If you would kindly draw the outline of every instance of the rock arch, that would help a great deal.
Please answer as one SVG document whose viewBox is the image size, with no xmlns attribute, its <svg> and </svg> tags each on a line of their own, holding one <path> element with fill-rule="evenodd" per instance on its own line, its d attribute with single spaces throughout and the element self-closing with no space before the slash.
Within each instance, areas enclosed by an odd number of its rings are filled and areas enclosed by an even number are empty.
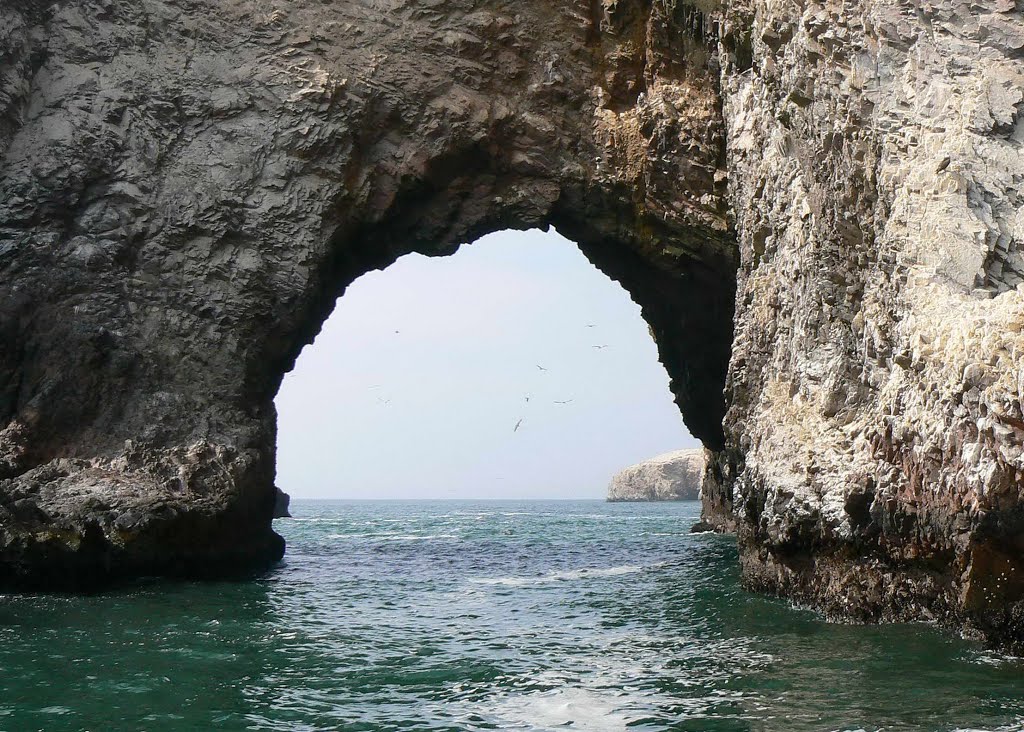
<svg viewBox="0 0 1024 732">
<path fill-rule="evenodd" d="M 897 620 L 933 618 L 1018 649 L 1024 645 L 1024 367 L 1022 48 L 1024 23 L 1018 3 L 779 0 L 356 0 L 345 2 L 262 0 L 21 0 L 0 10 L 0 578 L 48 585 L 143 572 L 202 571 L 267 560 L 282 549 L 269 530 L 274 388 L 348 280 L 411 249 L 437 254 L 492 229 L 555 224 L 643 304 L 691 430 L 715 450 L 704 484 L 705 518 L 737 531 L 746 586 L 812 602 L 835 616 Z M 735 315 L 724 401 L 719 397 L 735 283 Z"/>
<path fill-rule="evenodd" d="M 440 256 L 491 230 L 555 225 L 640 303 L 672 380 L 673 391 L 691 431 L 715 449 L 723 446 L 724 385 L 731 338 L 737 250 L 725 216 L 724 140 L 712 37 L 698 10 L 656 2 L 481 5 L 467 0 L 350 3 L 166 2 L 146 7 L 112 1 L 31 6 L 16 14 L 0 147 L 4 154 L 0 194 L 0 328 L 5 346 L 0 358 L 1 583 L 76 587 L 139 573 L 218 573 L 267 563 L 283 550 L 269 526 L 273 497 L 275 416 L 272 401 L 281 379 L 352 280 L 411 251 Z"/>
</svg>

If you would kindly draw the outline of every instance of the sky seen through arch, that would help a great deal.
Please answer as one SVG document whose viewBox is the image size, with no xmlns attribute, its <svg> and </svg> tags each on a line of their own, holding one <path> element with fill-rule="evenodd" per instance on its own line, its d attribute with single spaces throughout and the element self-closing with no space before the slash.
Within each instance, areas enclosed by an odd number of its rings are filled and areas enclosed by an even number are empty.
<svg viewBox="0 0 1024 732">
<path fill-rule="evenodd" d="M 347 289 L 313 345 L 306 347 L 278 393 L 278 486 L 298 498 L 602 498 L 611 475 L 627 465 L 667 451 L 700 445 L 686 430 L 668 387 L 668 379 L 639 308 L 624 289 L 590 264 L 575 244 L 553 231 L 499 231 L 440 259 L 408 254 L 385 270 L 366 273 Z"/>
</svg>

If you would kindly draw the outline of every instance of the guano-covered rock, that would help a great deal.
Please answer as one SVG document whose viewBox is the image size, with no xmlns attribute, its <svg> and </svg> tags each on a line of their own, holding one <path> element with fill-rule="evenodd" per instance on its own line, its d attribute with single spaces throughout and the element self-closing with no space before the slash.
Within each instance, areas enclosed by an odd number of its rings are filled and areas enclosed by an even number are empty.
<svg viewBox="0 0 1024 732">
<path fill-rule="evenodd" d="M 703 448 L 680 450 L 663 454 L 624 469 L 611 478 L 607 495 L 608 501 L 664 501 L 697 500 L 700 496 L 700 486 L 704 471 L 705 461 Z"/>
</svg>

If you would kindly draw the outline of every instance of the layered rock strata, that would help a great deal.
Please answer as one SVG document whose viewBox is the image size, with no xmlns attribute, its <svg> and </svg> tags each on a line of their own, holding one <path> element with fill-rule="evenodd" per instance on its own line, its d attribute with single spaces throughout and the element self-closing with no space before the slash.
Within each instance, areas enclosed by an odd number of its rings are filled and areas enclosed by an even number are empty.
<svg viewBox="0 0 1024 732">
<path fill-rule="evenodd" d="M 704 449 L 699 448 L 679 450 L 663 454 L 624 469 L 611 478 L 607 493 L 607 501 L 667 501 L 698 500 L 700 496 L 700 487 L 705 465 Z"/>
<path fill-rule="evenodd" d="M 350 281 L 411 251 L 440 255 L 495 229 L 555 225 L 641 304 L 690 430 L 712 451 L 703 486 L 705 520 L 738 532 L 746 585 L 810 602 L 836 617 L 939 620 L 1019 650 L 1024 639 L 1024 508 L 1021 504 L 1024 366 L 1024 179 L 1024 18 L 1014 0 L 851 0 L 845 3 L 744 0 L 690 3 L 660 0 L 296 2 L 243 0 L 21 0 L 0 10 L 0 585 L 80 586 L 132 575 L 266 565 L 283 550 L 269 526 L 274 503 L 274 392 Z"/>
</svg>

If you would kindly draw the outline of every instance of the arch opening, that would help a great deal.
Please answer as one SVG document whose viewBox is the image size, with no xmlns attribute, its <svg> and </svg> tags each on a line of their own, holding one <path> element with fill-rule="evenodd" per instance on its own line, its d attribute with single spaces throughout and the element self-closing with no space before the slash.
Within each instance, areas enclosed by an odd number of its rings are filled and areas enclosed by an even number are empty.
<svg viewBox="0 0 1024 732">
<path fill-rule="evenodd" d="M 273 532 L 276 423 L 274 396 L 303 348 L 313 341 L 343 291 L 365 272 L 386 267 L 408 252 L 441 257 L 493 231 L 554 227 L 577 245 L 591 263 L 623 287 L 640 307 L 669 378 L 671 391 L 690 434 L 712 450 L 723 449 L 724 387 L 731 347 L 737 261 L 733 237 L 722 219 L 687 210 L 676 217 L 636 200 L 634 187 L 610 183 L 599 189 L 522 174 L 493 175 L 478 161 L 458 155 L 459 165 L 433 167 L 406 192 L 392 186 L 384 204 L 358 215 L 340 205 L 319 224 L 320 237 L 290 251 L 280 230 L 272 256 L 256 256 L 245 234 L 221 237 L 208 255 L 231 266 L 203 263 L 202 275 L 171 291 L 174 307 L 159 301 L 135 313 L 123 332 L 88 341 L 89 400 L 69 402 L 75 408 L 107 399 L 103 410 L 74 424 L 74 435 L 54 432 L 69 423 L 13 422 L 7 431 L 30 448 L 17 453 L 9 473 L 41 513 L 26 513 L 14 526 L 28 538 L 9 544 L 0 585 L 88 587 L 139 574 L 218 576 L 264 567 L 283 556 L 284 541 Z M 40 531 L 56 515 L 74 526 L 70 540 Z M 719 503 L 728 508 L 731 494 L 726 480 Z"/>
<path fill-rule="evenodd" d="M 431 187 L 433 194 L 411 206 L 417 215 L 406 216 L 410 203 L 404 200 L 394 216 L 389 208 L 374 225 L 343 226 L 332 235 L 328 252 L 291 310 L 290 316 L 273 324 L 263 339 L 264 356 L 252 362 L 258 373 L 249 375 L 250 382 L 262 385 L 261 400 L 269 403 L 277 393 L 284 375 L 292 370 L 302 349 L 312 343 L 346 289 L 365 273 L 385 269 L 408 253 L 440 258 L 454 253 L 466 242 L 473 242 L 495 232 L 553 228 L 572 242 L 595 268 L 622 287 L 639 307 L 669 378 L 671 392 L 690 434 L 711 450 L 723 449 L 724 388 L 731 347 L 737 261 L 730 231 L 678 222 L 660 221 L 626 201 L 583 200 L 540 181 L 525 180 L 526 191 L 517 189 L 512 213 L 492 186 L 466 182 L 460 177 L 457 182 Z M 473 187 L 474 194 L 458 195 L 463 187 Z"/>
<path fill-rule="evenodd" d="M 382 271 L 365 274 L 345 291 L 313 345 L 306 347 L 278 393 L 277 485 L 292 496 L 307 498 L 602 498 L 609 477 L 623 467 L 665 452 L 699 444 L 684 428 L 648 327 L 628 294 L 589 263 L 575 244 L 554 231 L 527 230 L 490 234 L 442 259 L 408 255 Z"/>
</svg>

